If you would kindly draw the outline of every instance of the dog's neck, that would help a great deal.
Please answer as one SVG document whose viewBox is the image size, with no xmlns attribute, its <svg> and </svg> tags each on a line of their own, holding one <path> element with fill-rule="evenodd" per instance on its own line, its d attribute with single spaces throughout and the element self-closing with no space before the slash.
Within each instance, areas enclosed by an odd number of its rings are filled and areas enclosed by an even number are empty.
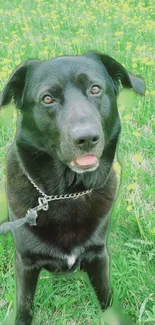
<svg viewBox="0 0 155 325">
<path fill-rule="evenodd" d="M 35 148 L 29 147 L 28 148 L 22 145 L 18 141 L 16 144 L 16 149 L 18 152 L 19 160 L 19 164 L 23 164 L 22 165 L 26 172 L 36 184 L 44 190 L 48 195 L 57 194 L 62 194 L 67 192 L 82 191 L 92 188 L 97 189 L 103 188 L 108 178 L 111 168 L 114 157 L 116 146 L 117 141 L 114 142 L 116 143 L 112 143 L 110 148 L 107 148 L 107 152 L 102 154 L 104 155 L 101 158 L 102 162 L 96 170 L 92 172 L 88 172 L 80 174 L 74 172 L 67 166 L 62 163 L 53 151 L 52 156 L 44 152 L 40 151 Z"/>
</svg>

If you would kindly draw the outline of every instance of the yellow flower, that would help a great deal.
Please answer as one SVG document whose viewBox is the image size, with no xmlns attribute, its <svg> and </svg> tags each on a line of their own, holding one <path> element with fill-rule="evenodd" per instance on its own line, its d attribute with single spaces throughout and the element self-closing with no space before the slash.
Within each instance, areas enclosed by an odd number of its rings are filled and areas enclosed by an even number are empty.
<svg viewBox="0 0 155 325">
<path fill-rule="evenodd" d="M 14 109 L 13 114 L 14 119 L 18 118 L 17 117 L 17 111 L 15 110 Z"/>
<path fill-rule="evenodd" d="M 134 50 L 139 51 L 140 51 L 140 52 L 146 49 L 146 45 L 137 45 L 136 49 Z"/>
<path fill-rule="evenodd" d="M 70 42 L 73 44 L 75 44 L 79 42 L 81 40 L 77 39 L 74 39 Z"/>
<path fill-rule="evenodd" d="M 121 165 L 117 162 L 115 162 L 113 166 L 115 171 L 118 172 L 120 172 L 121 168 Z"/>
<path fill-rule="evenodd" d="M 127 211 L 131 211 L 132 209 L 132 205 L 128 205 L 127 207 Z"/>
<path fill-rule="evenodd" d="M 155 235 L 155 229 L 154 227 L 151 231 L 152 234 Z"/>
<path fill-rule="evenodd" d="M 127 187 L 128 190 L 132 190 L 136 189 L 137 185 L 136 183 L 131 183 L 133 184 L 129 184 Z"/>
<path fill-rule="evenodd" d="M 133 161 L 140 163 L 142 162 L 143 158 L 141 155 L 136 154 L 132 157 Z"/>
<path fill-rule="evenodd" d="M 149 61 L 148 62 L 147 60 L 146 65 L 151 66 L 155 65 L 154 64 L 154 61 L 152 60 Z"/>
<path fill-rule="evenodd" d="M 7 66 L 3 66 L 2 69 L 2 71 L 8 71 L 9 69 L 9 67 Z"/>
<path fill-rule="evenodd" d="M 116 36 L 120 36 L 123 35 L 123 31 L 117 31 L 113 34 Z"/>
<path fill-rule="evenodd" d="M 7 72 L 5 71 L 1 71 L 0 73 L 0 77 L 4 78 L 7 77 Z"/>
<path fill-rule="evenodd" d="M 6 64 L 11 63 L 11 59 L 7 58 L 4 58 L 3 63 L 4 64 Z"/>
<path fill-rule="evenodd" d="M 119 111 L 123 111 L 125 108 L 125 106 L 121 105 L 119 107 Z"/>
<path fill-rule="evenodd" d="M 46 36 L 48 37 L 45 37 L 43 41 L 45 42 L 49 42 L 50 38 L 50 36 Z"/>
<path fill-rule="evenodd" d="M 130 50 L 132 45 L 131 42 L 127 42 L 126 49 L 127 51 Z"/>
<path fill-rule="evenodd" d="M 45 49 L 44 51 L 40 51 L 40 54 L 43 55 L 47 55 L 48 54 L 48 50 Z"/>
<path fill-rule="evenodd" d="M 59 40 L 60 38 L 57 36 L 56 36 L 51 37 L 55 40 Z"/>
<path fill-rule="evenodd" d="M 133 135 L 137 137 L 140 137 L 140 133 L 136 131 L 132 133 L 134 134 Z"/>
<path fill-rule="evenodd" d="M 138 59 L 135 57 L 133 57 L 132 60 L 134 62 L 136 62 Z"/>
<path fill-rule="evenodd" d="M 136 68 L 137 66 L 136 62 L 135 64 L 134 62 L 132 65 L 133 68 Z"/>
<path fill-rule="evenodd" d="M 75 33 L 78 34 L 84 33 L 84 29 L 80 29 Z"/>
<path fill-rule="evenodd" d="M 14 62 L 16 64 L 14 65 L 19 65 L 21 62 L 22 61 L 18 60 Z"/>
<path fill-rule="evenodd" d="M 23 27 L 22 29 L 27 32 L 28 31 L 30 31 L 30 28 L 27 26 Z"/>
<path fill-rule="evenodd" d="M 124 115 L 124 119 L 127 120 L 131 120 L 131 115 L 129 113 L 128 115 Z"/>
<path fill-rule="evenodd" d="M 145 95 L 151 94 L 150 93 L 147 89 L 145 92 Z"/>
</svg>

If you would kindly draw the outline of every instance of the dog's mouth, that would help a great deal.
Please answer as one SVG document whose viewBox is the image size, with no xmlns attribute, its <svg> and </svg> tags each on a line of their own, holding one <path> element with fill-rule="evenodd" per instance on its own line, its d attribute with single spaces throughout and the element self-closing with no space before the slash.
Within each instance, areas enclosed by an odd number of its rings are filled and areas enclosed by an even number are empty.
<svg viewBox="0 0 155 325">
<path fill-rule="evenodd" d="M 84 155 L 86 156 L 79 157 L 72 161 L 71 164 L 72 166 L 77 165 L 83 168 L 91 166 L 96 164 L 97 160 L 97 159 L 96 155 Z"/>
<path fill-rule="evenodd" d="M 90 171 L 94 171 L 99 166 L 99 162 L 97 156 L 95 155 L 89 154 L 81 157 L 77 157 L 77 158 L 73 160 L 69 163 L 69 167 L 74 171 L 78 173 L 81 173 Z"/>
</svg>

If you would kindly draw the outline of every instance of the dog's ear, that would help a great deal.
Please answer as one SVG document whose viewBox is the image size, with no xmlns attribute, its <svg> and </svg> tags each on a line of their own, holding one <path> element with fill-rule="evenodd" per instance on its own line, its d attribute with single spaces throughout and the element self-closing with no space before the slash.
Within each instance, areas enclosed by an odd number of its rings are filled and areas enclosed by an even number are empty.
<svg viewBox="0 0 155 325">
<path fill-rule="evenodd" d="M 136 92 L 142 95 L 144 95 L 145 91 L 145 84 L 143 80 L 127 72 L 127 70 L 118 62 L 111 57 L 98 52 L 92 51 L 90 51 L 85 55 L 96 60 L 98 60 L 102 62 L 106 68 L 108 73 L 111 77 L 114 83 L 116 90 L 116 92 L 118 92 L 119 86 L 119 82 L 121 81 L 122 86 L 126 88 L 133 88 L 135 91 Z"/>
<path fill-rule="evenodd" d="M 34 65 L 35 62 L 39 62 L 36 60 L 28 60 L 21 64 L 14 70 L 9 79 L 5 87 L 0 95 L 0 107 L 7 105 L 13 99 L 14 102 L 17 108 L 21 108 L 22 104 L 23 92 L 25 84 L 27 71 L 30 66 Z"/>
</svg>

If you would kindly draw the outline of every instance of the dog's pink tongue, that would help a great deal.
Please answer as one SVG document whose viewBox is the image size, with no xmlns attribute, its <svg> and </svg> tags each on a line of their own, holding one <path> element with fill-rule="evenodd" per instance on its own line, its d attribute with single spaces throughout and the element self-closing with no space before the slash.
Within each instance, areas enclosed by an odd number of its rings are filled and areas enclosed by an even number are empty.
<svg viewBox="0 0 155 325">
<path fill-rule="evenodd" d="M 95 164 L 97 160 L 97 157 L 94 155 L 85 155 L 85 156 L 77 158 L 75 161 L 78 165 L 83 166 L 87 166 Z"/>
</svg>

